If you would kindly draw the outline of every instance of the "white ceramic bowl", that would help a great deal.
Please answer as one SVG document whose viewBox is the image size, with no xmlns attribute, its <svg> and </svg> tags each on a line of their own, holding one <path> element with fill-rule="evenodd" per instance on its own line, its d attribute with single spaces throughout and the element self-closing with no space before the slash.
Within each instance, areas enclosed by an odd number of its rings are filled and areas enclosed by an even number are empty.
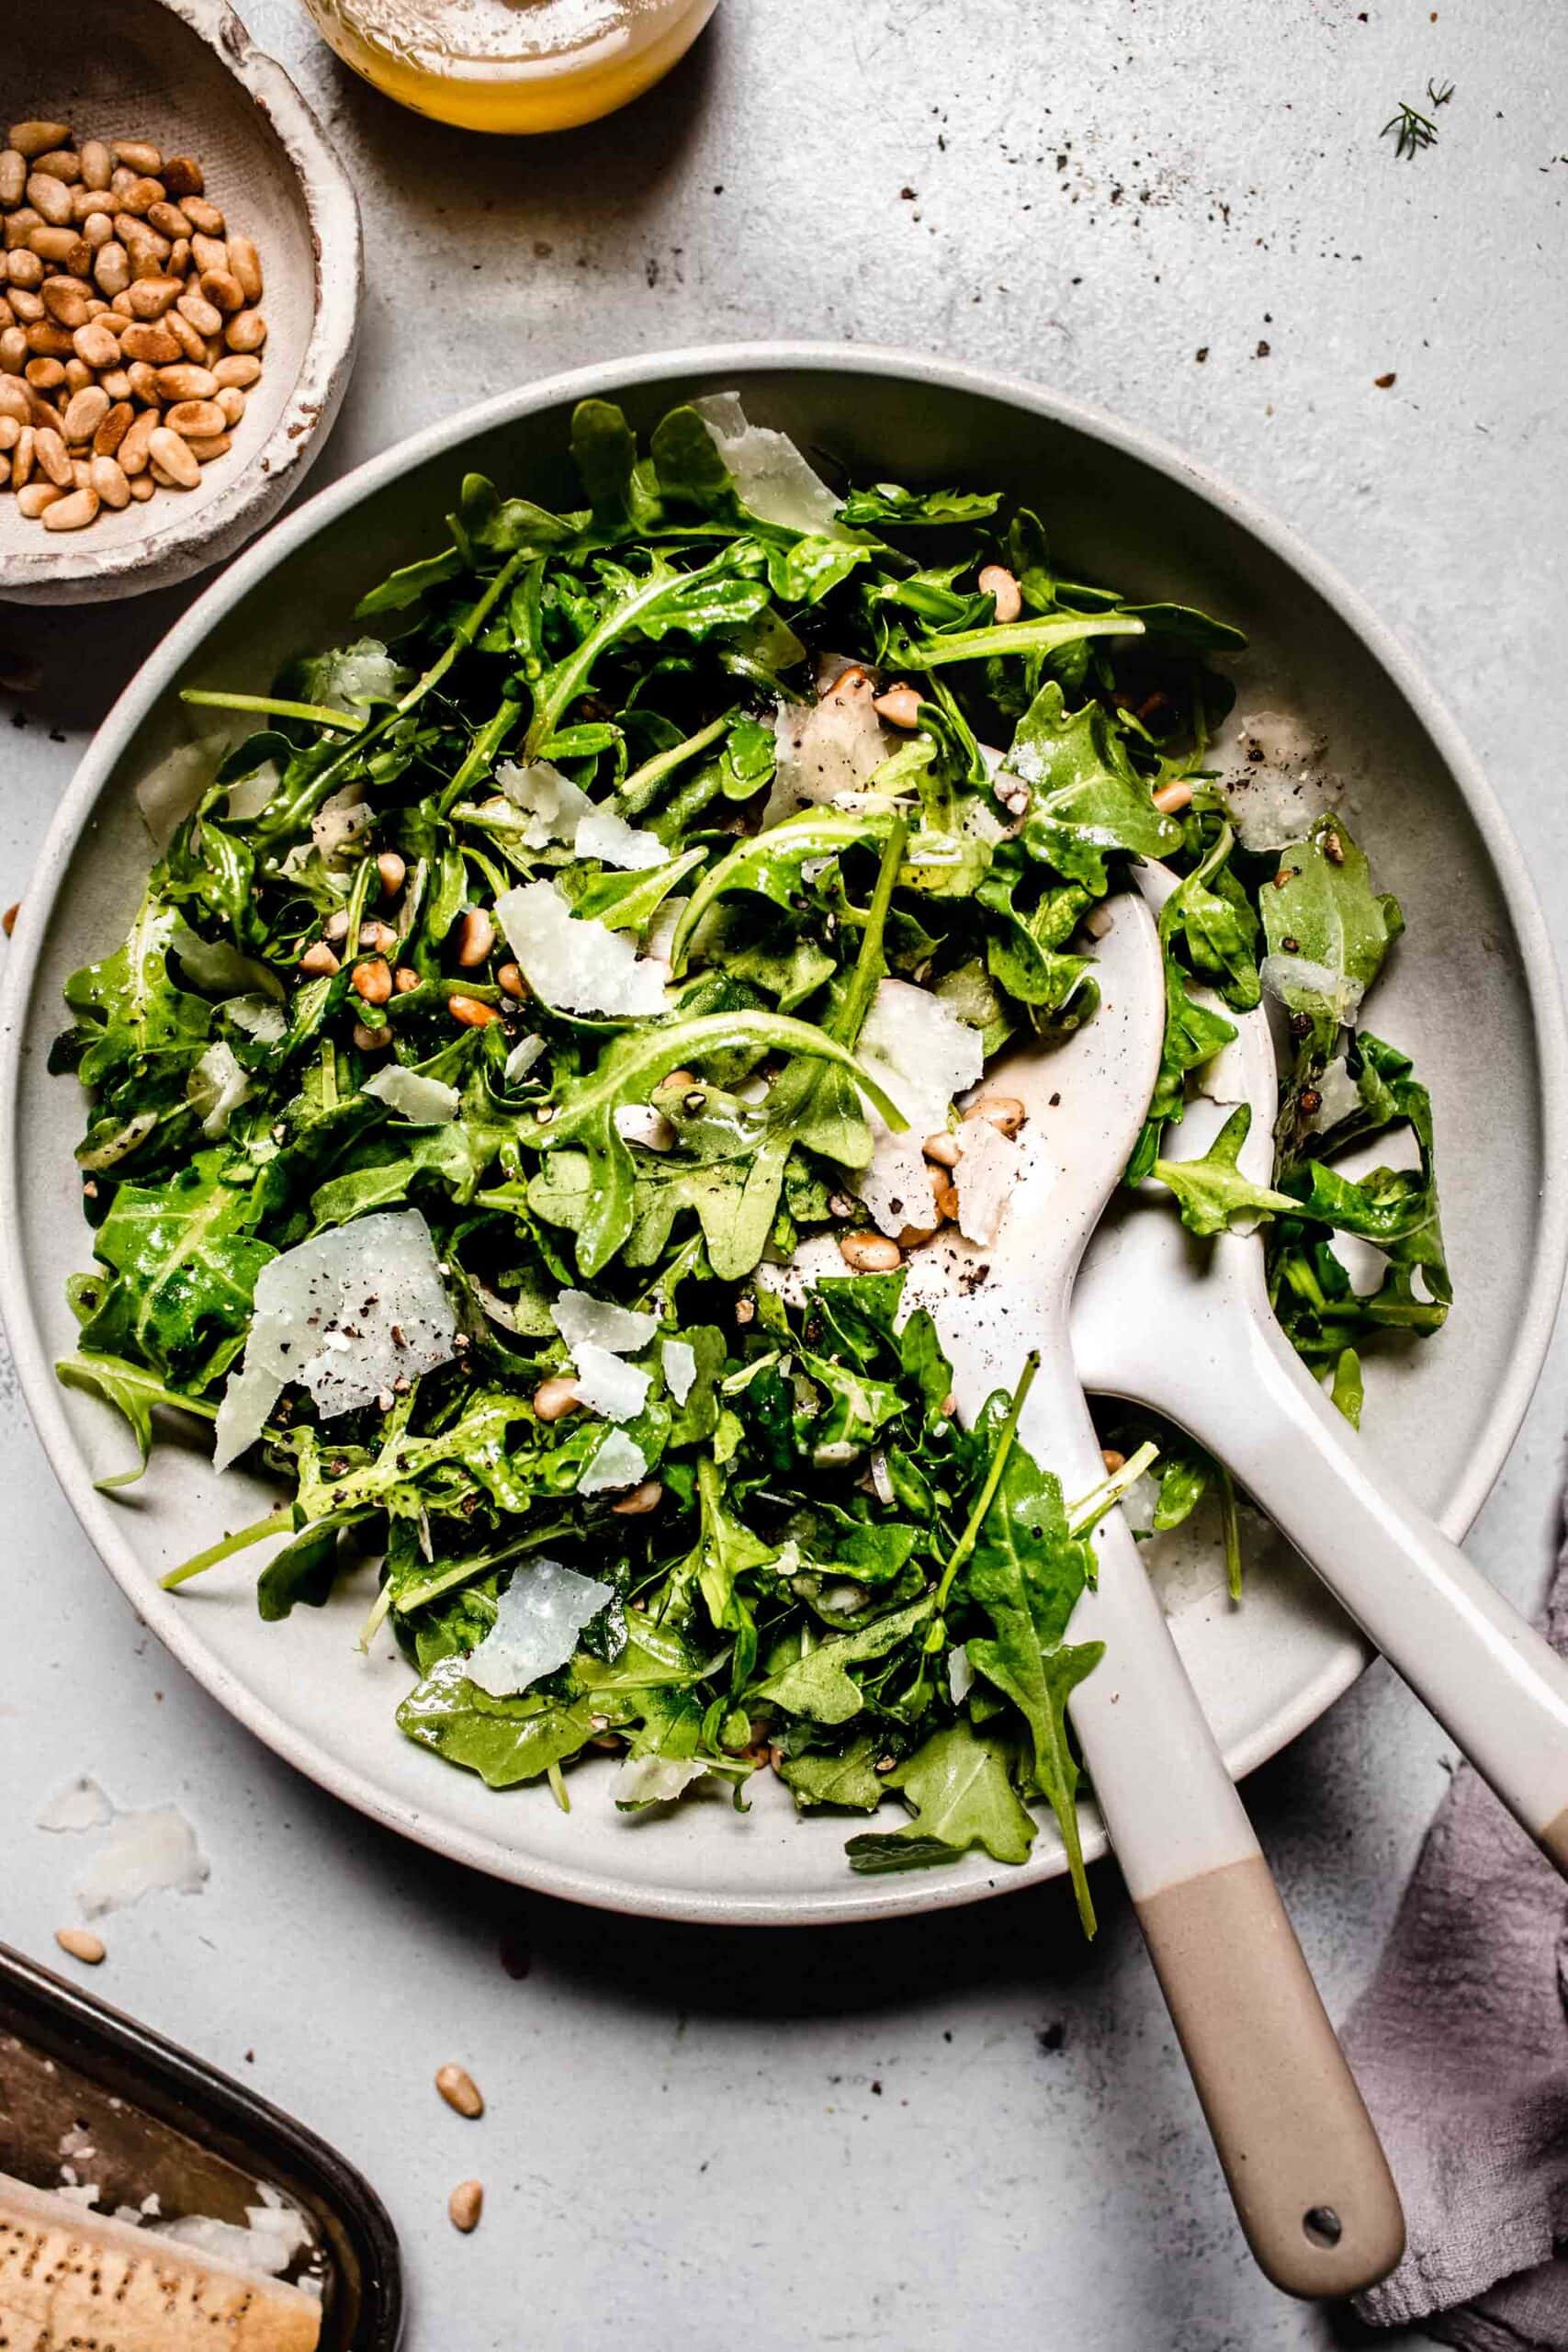
<svg viewBox="0 0 1568 2352">
<path fill-rule="evenodd" d="M 771 345 L 689 351 L 587 369 L 504 396 L 401 445 L 310 502 L 209 589 L 147 665 L 105 724 L 62 806 L 28 892 L 6 976 L 0 1095 L 1 1303 L 30 1408 L 81 1521 L 141 1614 L 224 1706 L 312 1777 L 389 1826 L 487 1871 L 595 1904 L 667 1917 L 772 1923 L 842 1920 L 959 1904 L 1060 1871 L 1061 1849 L 1047 1827 L 1027 1869 L 1012 1872 L 974 1858 L 946 1871 L 855 1879 L 841 1856 L 852 1819 L 795 1816 L 783 1790 L 769 1780 L 742 1816 L 719 1797 L 644 1818 L 615 1814 L 600 1764 L 574 1772 L 570 1816 L 540 1787 L 498 1795 L 400 1738 L 392 1713 L 409 1674 L 384 1639 L 367 1661 L 352 1649 L 364 1592 L 266 1627 L 254 1610 L 254 1553 L 175 1597 L 158 1590 L 159 1573 L 276 1499 L 259 1478 L 214 1476 L 200 1453 L 166 1446 L 127 1500 L 105 1498 L 91 1481 L 126 1460 L 127 1439 L 106 1408 L 56 1385 L 51 1362 L 73 1341 L 62 1283 L 91 1254 L 69 1174 L 82 1109 L 74 1086 L 44 1072 L 65 975 L 122 934 L 150 855 L 130 787 L 183 734 L 180 684 L 256 684 L 285 657 L 346 629 L 355 596 L 397 563 L 438 546 L 460 473 L 472 467 L 553 503 L 568 494 L 566 418 L 585 393 L 619 397 L 643 431 L 674 401 L 734 385 L 755 417 L 847 462 L 858 477 L 1006 487 L 1041 508 L 1066 562 L 1143 599 L 1170 595 L 1219 612 L 1253 634 L 1244 707 L 1295 707 L 1328 738 L 1330 761 L 1348 781 L 1348 816 L 1411 921 L 1375 1001 L 1377 1029 L 1414 1053 L 1435 1093 L 1447 1227 L 1460 1296 L 1444 1335 L 1372 1375 L 1368 1435 L 1457 1536 L 1466 1528 L 1502 1464 L 1540 1367 L 1562 1279 L 1565 1228 L 1564 1035 L 1549 945 L 1521 860 L 1480 773 L 1438 704 L 1389 635 L 1292 535 L 1186 460 L 1130 430 L 1020 384 L 909 356 L 856 348 Z M 1233 1770 L 1248 1770 L 1316 1717 L 1361 1670 L 1364 1645 L 1297 1562 L 1276 1555 L 1256 1570 L 1239 1611 L 1210 1587 L 1179 1609 L 1177 1635 Z M 1099 1822 L 1088 1813 L 1086 1850 L 1104 1850 Z"/>
<path fill-rule="evenodd" d="M 355 192 L 320 125 L 283 68 L 255 47 L 226 0 L 79 0 L 63 14 L 15 0 L 0 40 L 6 117 L 66 120 L 81 139 L 144 138 L 169 153 L 190 153 L 203 164 L 209 196 L 257 246 L 266 280 L 261 307 L 269 325 L 263 369 L 230 452 L 206 468 L 191 492 L 161 491 L 150 502 L 101 514 L 81 533 L 51 534 L 20 514 L 13 496 L 0 493 L 0 598 L 43 605 L 101 601 L 172 585 L 232 554 L 277 514 L 321 447 L 350 375 L 361 287 L 361 236 Z"/>
</svg>

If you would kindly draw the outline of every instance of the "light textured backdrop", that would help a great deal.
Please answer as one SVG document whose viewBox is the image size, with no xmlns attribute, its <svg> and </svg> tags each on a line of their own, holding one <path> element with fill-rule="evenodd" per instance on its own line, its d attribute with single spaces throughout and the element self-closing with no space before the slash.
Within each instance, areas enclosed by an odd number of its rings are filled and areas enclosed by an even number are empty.
<svg viewBox="0 0 1568 2352">
<path fill-rule="evenodd" d="M 1287 516 L 1368 595 L 1431 672 L 1490 767 L 1562 938 L 1562 548 L 1568 534 L 1563 287 L 1568 19 L 1557 0 L 725 0 L 707 36 L 663 90 L 618 120 L 550 141 L 494 144 L 403 115 L 339 69 L 289 0 L 241 0 L 255 35 L 288 62 L 334 132 L 365 206 L 369 287 L 357 374 L 317 484 L 416 427 L 531 373 L 682 342 L 783 334 L 902 342 L 1019 371 L 1179 441 Z M 39 1800 L 85 1768 L 124 1803 L 184 1803 L 213 1861 L 209 1891 L 118 1915 L 95 1989 L 202 2051 L 321 2127 L 373 2174 L 403 2234 L 413 2298 L 412 2352 L 569 2352 L 622 2332 L 654 2352 L 797 2352 L 802 2346 L 935 2352 L 975 2339 L 1060 2352 L 1292 2352 L 1348 2338 L 1263 2285 L 1242 2248 L 1126 1907 L 1102 1871 L 1100 1942 L 1086 1955 L 1057 1891 L 878 1931 L 762 1936 L 642 1926 L 512 1896 L 395 1843 L 312 1791 L 232 1725 L 150 1644 L 79 1535 L 0 1369 L 0 1478 L 9 1537 L 0 1593 L 0 1934 L 45 1958 L 70 1903 L 75 1845 L 31 1827 Z M 1446 1770 L 1443 1738 L 1382 1668 L 1249 1787 L 1250 1802 L 1333 2010 L 1363 1983 Z M 105 614 L 0 614 L 0 641 L 42 661 L 43 691 L 0 716 L 0 900 L 15 898 L 84 739 L 184 594 Z M 1561 1346 L 1473 1548 L 1516 1599 L 1535 1605 L 1556 1524 L 1568 1358 Z M 1401 162 L 1380 126 L 1432 77 L 1455 84 L 1437 149 Z M 449 2057 L 469 2064 L 491 2104 L 477 2127 L 438 2105 L 429 2077 Z M 444 2218 L 447 2188 L 472 2172 L 489 2191 L 479 2233 L 459 2241 Z M 502 1938 L 533 1953 L 523 1979 L 502 1970 Z"/>
</svg>

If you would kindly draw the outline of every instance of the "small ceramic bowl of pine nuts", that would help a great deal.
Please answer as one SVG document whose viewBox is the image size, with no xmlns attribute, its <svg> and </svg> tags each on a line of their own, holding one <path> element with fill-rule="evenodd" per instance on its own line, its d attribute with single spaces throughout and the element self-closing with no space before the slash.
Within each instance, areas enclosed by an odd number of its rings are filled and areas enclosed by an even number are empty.
<svg viewBox="0 0 1568 2352">
<path fill-rule="evenodd" d="M 230 555 L 274 515 L 320 448 L 350 373 L 359 297 L 360 238 L 355 196 L 309 108 L 277 64 L 255 50 L 225 0 L 81 0 L 62 21 L 44 10 L 20 11 L 6 35 L 6 113 L 0 122 L 0 597 L 39 604 L 97 601 L 172 584 Z"/>
</svg>

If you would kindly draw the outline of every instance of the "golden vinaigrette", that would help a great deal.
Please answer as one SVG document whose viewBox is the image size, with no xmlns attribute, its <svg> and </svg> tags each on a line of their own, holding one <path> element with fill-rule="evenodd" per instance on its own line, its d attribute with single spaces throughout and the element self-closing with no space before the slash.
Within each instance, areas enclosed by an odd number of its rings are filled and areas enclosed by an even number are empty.
<svg viewBox="0 0 1568 2352">
<path fill-rule="evenodd" d="M 389 96 L 419 112 L 467 128 L 500 133 L 534 133 L 563 129 L 599 119 L 639 96 L 673 67 L 705 26 L 717 0 L 305 0 L 310 15 L 340 58 Z"/>
</svg>

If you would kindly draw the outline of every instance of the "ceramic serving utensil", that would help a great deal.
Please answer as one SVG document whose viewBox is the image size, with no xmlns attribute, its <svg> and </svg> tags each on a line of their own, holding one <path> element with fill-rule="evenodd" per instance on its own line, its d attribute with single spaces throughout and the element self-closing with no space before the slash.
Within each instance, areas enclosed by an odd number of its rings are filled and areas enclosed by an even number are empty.
<svg viewBox="0 0 1568 2352">
<path fill-rule="evenodd" d="M 1072 1696 L 1071 1714 L 1104 1819 L 1189 2063 L 1247 2238 L 1263 2270 L 1283 2290 L 1304 2297 L 1341 2296 L 1386 2274 L 1403 2249 L 1403 2216 L 1382 2152 L 1319 1998 L 1243 1806 L 1184 1670 L 1121 1512 L 1112 1510 L 1095 1531 L 1099 1586 L 1080 1599 L 1069 1625 L 1072 1642 L 1103 1640 L 1107 1655 Z M 1021 1099 L 1027 1111 L 1012 1193 L 993 1245 L 970 1244 L 953 1228 L 910 1257 L 905 1299 L 930 1306 L 952 1362 L 959 1414 L 970 1420 L 996 1389 L 1013 1389 L 1032 1351 L 1041 1362 L 1020 1423 L 1020 1439 L 1071 1497 L 1089 1494 L 1105 1479 L 1102 1455 L 1071 1355 L 1068 1305 L 1080 1258 L 1141 1129 L 1156 1071 L 1165 999 L 1157 935 L 1143 899 L 1130 891 L 1111 901 L 1096 963 L 1103 1000 L 1096 1018 L 1056 1051 L 1031 1043 L 1001 1056 L 988 1073 L 985 1091 Z M 842 1272 L 836 1251 L 814 1243 L 796 1255 L 797 1277 Z"/>
<path fill-rule="evenodd" d="M 1079 1376 L 1089 1389 L 1122 1396 L 1168 1415 L 1219 1458 L 1408 1682 L 1543 1851 L 1568 1876 L 1568 1667 L 1405 1493 L 1334 1406 L 1286 1340 L 1269 1305 L 1261 1238 L 1234 1234 L 1199 1243 L 1179 1225 L 1163 1186 L 1120 1195 L 1089 1246 L 1072 1303 L 1072 1347 Z M 1252 1122 L 1238 1164 L 1257 1183 L 1269 1183 L 1278 1091 L 1274 1044 L 1262 1009 L 1235 1018 L 1235 1092 L 1251 1105 Z M 1189 1107 L 1181 1154 L 1205 1151 L 1225 1109 L 1201 1099 Z M 1149 865 L 1138 876 L 1147 899 L 1157 908 L 1176 884 L 1167 870 Z"/>
</svg>

